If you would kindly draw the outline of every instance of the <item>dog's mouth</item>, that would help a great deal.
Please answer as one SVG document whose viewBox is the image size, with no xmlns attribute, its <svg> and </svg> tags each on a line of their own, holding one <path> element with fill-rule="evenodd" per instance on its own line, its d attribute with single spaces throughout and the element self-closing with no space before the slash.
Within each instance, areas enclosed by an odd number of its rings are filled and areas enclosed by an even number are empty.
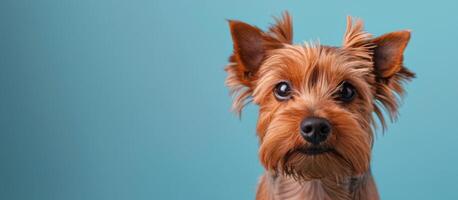
<svg viewBox="0 0 458 200">
<path fill-rule="evenodd" d="M 310 156 L 319 155 L 328 153 L 332 153 L 336 151 L 333 148 L 321 146 L 310 146 L 312 147 L 302 148 L 297 148 L 295 151 L 300 153 L 303 154 Z"/>
</svg>

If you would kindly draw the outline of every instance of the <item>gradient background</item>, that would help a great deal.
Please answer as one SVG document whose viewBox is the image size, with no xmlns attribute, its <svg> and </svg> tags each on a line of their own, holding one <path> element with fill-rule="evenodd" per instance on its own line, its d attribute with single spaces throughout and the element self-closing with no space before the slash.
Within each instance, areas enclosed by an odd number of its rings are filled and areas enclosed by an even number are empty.
<svg viewBox="0 0 458 200">
<path fill-rule="evenodd" d="M 411 29 L 413 36 L 405 55 L 405 64 L 419 75 L 408 87 L 408 93 L 397 124 L 391 124 L 385 135 L 379 134 L 374 150 L 373 170 L 383 199 L 458 199 L 457 121 L 458 105 L 458 71 L 456 49 L 458 42 L 458 3 L 442 1 L 427 3 L 419 1 L 320 1 L 251 1 L 177 0 L 173 1 L 63 0 L 45 0 L 39 1 L 1 0 L 0 8 L 0 200 L 67 200 L 216 199 L 220 200 L 253 199 L 258 177 L 263 171 L 258 162 L 255 129 L 258 108 L 249 105 L 241 120 L 229 112 L 231 101 L 224 83 L 225 74 L 223 70 L 232 47 L 226 19 L 239 19 L 266 28 L 272 21 L 271 17 L 287 9 L 293 15 L 295 42 L 321 39 L 322 44 L 339 45 L 345 29 L 345 15 L 359 16 L 366 21 L 366 30 L 377 35 L 400 29 Z"/>
</svg>

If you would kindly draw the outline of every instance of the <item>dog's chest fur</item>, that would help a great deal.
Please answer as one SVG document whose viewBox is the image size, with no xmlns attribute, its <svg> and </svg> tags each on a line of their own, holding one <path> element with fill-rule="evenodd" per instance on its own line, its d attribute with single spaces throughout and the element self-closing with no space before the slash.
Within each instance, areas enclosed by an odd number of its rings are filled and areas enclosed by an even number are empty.
<svg viewBox="0 0 458 200">
<path fill-rule="evenodd" d="M 270 172 L 266 172 L 261 178 L 257 193 L 257 200 L 379 200 L 379 196 L 372 175 L 370 171 L 362 175 L 355 177 L 342 178 L 337 181 L 336 180 L 324 179 L 308 181 L 298 181 L 290 177 L 282 175 L 274 175 Z"/>
<path fill-rule="evenodd" d="M 320 181 L 311 181 L 300 183 L 291 178 L 289 178 L 282 176 L 278 176 L 280 177 L 272 178 L 270 185 L 272 193 L 272 200 L 326 200 L 330 200 L 329 196 L 325 192 Z"/>
</svg>

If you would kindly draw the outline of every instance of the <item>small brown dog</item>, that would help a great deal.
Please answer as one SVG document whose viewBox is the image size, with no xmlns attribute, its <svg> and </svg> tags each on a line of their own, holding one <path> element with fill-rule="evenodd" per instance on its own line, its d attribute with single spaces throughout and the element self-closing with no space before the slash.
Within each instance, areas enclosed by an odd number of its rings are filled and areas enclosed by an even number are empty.
<svg viewBox="0 0 458 200">
<path fill-rule="evenodd" d="M 311 200 L 380 199 L 370 169 L 371 150 L 374 140 L 374 130 L 376 123 L 373 117 L 374 112 L 384 128 L 385 124 L 382 108 L 386 110 L 392 120 L 396 117 L 399 101 L 404 92 L 403 83 L 412 79 L 416 75 L 403 66 L 403 52 L 410 38 L 410 31 L 399 31 L 386 34 L 375 38 L 363 31 L 363 23 L 359 20 L 347 19 L 347 27 L 342 47 L 337 47 L 306 43 L 301 45 L 292 45 L 292 23 L 289 14 L 285 13 L 279 20 L 266 31 L 242 22 L 229 20 L 230 28 L 234 45 L 234 51 L 230 58 L 230 63 L 226 69 L 228 76 L 225 82 L 234 94 L 233 108 L 238 114 L 251 99 L 260 107 L 257 131 L 260 143 L 259 158 L 266 171 L 260 180 L 257 192 L 256 199 L 261 200 L 303 199 Z"/>
</svg>

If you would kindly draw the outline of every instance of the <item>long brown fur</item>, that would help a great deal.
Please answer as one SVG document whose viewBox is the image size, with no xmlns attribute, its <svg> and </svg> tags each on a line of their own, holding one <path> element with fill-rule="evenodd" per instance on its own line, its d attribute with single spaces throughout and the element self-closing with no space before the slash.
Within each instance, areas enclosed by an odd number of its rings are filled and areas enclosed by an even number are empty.
<svg viewBox="0 0 458 200">
<path fill-rule="evenodd" d="M 377 123 L 373 118 L 373 112 L 377 115 L 383 127 L 387 126 L 383 113 L 384 108 L 392 121 L 396 117 L 400 99 L 404 93 L 403 83 L 412 79 L 415 74 L 403 66 L 403 52 L 410 38 L 410 31 L 398 31 L 375 38 L 364 31 L 362 21 L 348 18 L 342 47 L 331 47 L 316 43 L 292 44 L 292 19 L 286 11 L 281 18 L 275 18 L 276 22 L 265 32 L 258 28 L 239 21 L 229 21 L 234 44 L 234 52 L 229 59 L 230 63 L 226 68 L 228 75 L 226 83 L 234 96 L 233 109 L 236 113 L 240 113 L 246 103 L 252 101 L 260 107 L 257 128 L 260 143 L 259 158 L 266 171 L 262 177 L 258 188 L 257 200 L 266 199 L 272 200 L 289 198 L 298 199 L 378 199 L 378 193 L 370 171 L 371 150 L 374 139 L 373 131 Z M 332 152 L 321 155 L 306 155 L 297 150 L 311 146 L 300 136 L 299 123 L 306 117 L 319 117 L 327 119 L 333 127 L 332 133 L 322 145 L 333 149 Z M 356 88 L 357 96 L 355 100 L 349 103 L 335 101 L 335 95 L 343 81 L 349 82 Z M 293 89 L 292 98 L 287 101 L 278 101 L 273 94 L 274 86 L 281 81 L 288 81 Z"/>
</svg>

